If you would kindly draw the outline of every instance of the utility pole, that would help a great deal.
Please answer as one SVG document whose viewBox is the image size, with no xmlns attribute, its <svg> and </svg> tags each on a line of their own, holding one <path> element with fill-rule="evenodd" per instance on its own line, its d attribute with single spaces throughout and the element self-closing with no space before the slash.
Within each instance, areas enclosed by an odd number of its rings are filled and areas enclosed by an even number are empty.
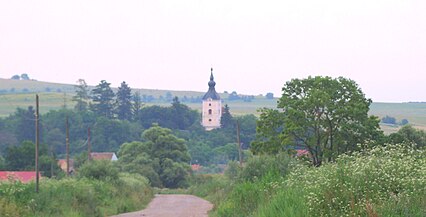
<svg viewBox="0 0 426 217">
<path fill-rule="evenodd" d="M 92 160 L 91 159 L 91 143 L 90 141 L 91 137 L 90 139 L 91 134 L 90 127 L 88 127 L 88 161 Z"/>
<path fill-rule="evenodd" d="M 70 175 L 69 166 L 69 129 L 68 116 L 66 116 L 66 164 L 67 162 L 66 169 L 66 175 L 68 176 Z"/>
<path fill-rule="evenodd" d="M 50 148 L 49 147 L 51 154 L 51 166 L 50 170 L 51 174 L 50 173 L 51 177 L 52 179 L 54 175 L 53 168 L 54 168 L 53 164 L 55 161 L 55 159 L 53 149 L 51 145 Z"/>
<path fill-rule="evenodd" d="M 36 136 L 35 141 L 36 145 L 35 150 L 35 159 L 36 177 L 36 186 L 35 190 L 37 194 L 39 191 L 39 161 L 38 163 L 39 157 L 39 118 L 39 97 L 37 93 L 36 95 L 36 104 L 35 123 Z"/>
<path fill-rule="evenodd" d="M 239 122 L 238 120 L 236 124 L 237 130 L 237 145 L 239 157 L 239 161 L 241 168 L 243 164 L 242 159 L 242 152 L 241 148 L 240 135 L 240 129 Z"/>
</svg>

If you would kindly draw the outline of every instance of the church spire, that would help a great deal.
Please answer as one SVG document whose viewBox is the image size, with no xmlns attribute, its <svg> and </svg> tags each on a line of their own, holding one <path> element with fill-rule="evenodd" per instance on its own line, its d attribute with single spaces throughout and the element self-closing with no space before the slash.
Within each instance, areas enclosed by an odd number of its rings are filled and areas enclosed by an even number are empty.
<svg viewBox="0 0 426 217">
<path fill-rule="evenodd" d="M 213 89 L 214 90 L 216 83 L 214 80 L 213 72 L 213 68 L 211 68 L 211 72 L 210 81 L 208 82 L 209 88 L 209 89 Z"/>
<path fill-rule="evenodd" d="M 210 81 L 213 81 L 214 79 L 213 72 L 213 68 L 211 68 L 211 72 Z"/>
<path fill-rule="evenodd" d="M 220 96 L 219 95 L 216 91 L 215 88 L 216 82 L 214 80 L 213 72 L 213 68 L 211 68 L 211 72 L 210 81 L 208 83 L 209 88 L 207 93 L 204 95 L 203 100 L 210 98 L 213 100 L 220 100 Z"/>
</svg>

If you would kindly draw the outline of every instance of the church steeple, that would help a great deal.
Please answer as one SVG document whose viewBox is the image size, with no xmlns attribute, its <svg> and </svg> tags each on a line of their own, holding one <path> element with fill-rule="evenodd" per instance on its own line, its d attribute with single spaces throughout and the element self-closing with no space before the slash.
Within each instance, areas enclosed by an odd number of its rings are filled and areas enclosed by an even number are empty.
<svg viewBox="0 0 426 217">
<path fill-rule="evenodd" d="M 215 87 L 216 83 L 214 80 L 213 72 L 213 68 L 211 68 L 210 80 L 209 80 L 208 84 L 209 88 L 205 95 L 204 96 L 202 102 L 202 122 L 201 120 L 202 125 L 207 131 L 219 128 L 221 127 L 221 122 L 220 124 L 222 113 L 222 102 L 218 93 L 216 92 Z"/>
<path fill-rule="evenodd" d="M 214 80 L 213 72 L 213 68 L 211 68 L 211 72 L 210 81 L 208 82 L 209 88 L 209 89 L 211 88 L 215 89 L 214 88 L 216 84 L 216 82 Z"/>
<path fill-rule="evenodd" d="M 203 100 L 208 100 L 206 99 L 211 98 L 213 100 L 220 100 L 220 96 L 219 95 L 216 91 L 215 88 L 216 82 L 214 80 L 213 72 L 213 68 L 211 68 L 211 72 L 210 81 L 208 83 L 209 88 L 206 94 L 204 95 Z"/>
</svg>

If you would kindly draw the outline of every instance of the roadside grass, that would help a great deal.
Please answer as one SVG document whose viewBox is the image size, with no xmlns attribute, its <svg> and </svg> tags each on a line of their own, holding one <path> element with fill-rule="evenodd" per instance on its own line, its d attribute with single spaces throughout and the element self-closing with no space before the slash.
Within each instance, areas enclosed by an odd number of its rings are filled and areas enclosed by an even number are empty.
<svg viewBox="0 0 426 217">
<path fill-rule="evenodd" d="M 0 182 L 0 216 L 26 216 L 30 217 L 34 216 L 79 216 L 108 216 L 114 214 L 139 210 L 145 207 L 152 198 L 153 193 L 146 178 L 139 176 L 123 174 L 118 181 L 114 182 L 84 179 L 80 179 L 70 178 L 58 180 L 50 179 L 43 179 L 40 183 L 40 189 L 38 194 L 34 192 L 35 186 L 34 182 L 27 184 L 16 182 L 9 183 Z"/>
</svg>

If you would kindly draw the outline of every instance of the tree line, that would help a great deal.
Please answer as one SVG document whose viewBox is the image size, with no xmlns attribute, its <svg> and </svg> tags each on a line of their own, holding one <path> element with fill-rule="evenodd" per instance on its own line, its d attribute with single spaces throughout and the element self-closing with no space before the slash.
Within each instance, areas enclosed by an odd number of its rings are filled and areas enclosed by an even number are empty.
<svg viewBox="0 0 426 217">
<path fill-rule="evenodd" d="M 169 106 L 147 106 L 142 103 L 138 94 L 133 92 L 126 82 L 123 82 L 115 93 L 109 83 L 103 80 L 91 91 L 84 80 L 80 80 L 75 87 L 76 93 L 73 99 L 76 103 L 73 109 L 52 110 L 40 116 L 41 143 L 43 148 L 40 153 L 45 158 L 45 165 L 43 171 L 50 175 L 50 165 L 59 158 L 63 158 L 65 153 L 65 118 L 69 118 L 70 149 L 71 155 L 78 160 L 83 160 L 87 149 L 88 127 L 92 132 L 91 137 L 92 151 L 103 152 L 107 151 L 118 152 L 122 144 L 143 141 L 142 133 L 151 127 L 155 123 L 164 128 L 171 129 L 174 135 L 184 139 L 191 157 L 189 162 L 205 165 L 228 162 L 230 160 L 236 160 L 238 155 L 236 143 L 236 135 L 235 124 L 237 119 L 241 126 L 241 140 L 246 150 L 255 136 L 256 124 L 256 117 L 252 115 L 233 117 L 228 106 L 225 105 L 222 128 L 207 133 L 200 123 L 201 112 L 191 109 L 180 101 L 178 97 L 174 97 Z M 31 159 L 22 156 L 32 156 L 31 145 L 35 141 L 34 107 L 28 105 L 27 109 L 17 108 L 15 112 L 7 117 L 0 119 L 0 167 L 10 170 L 21 170 L 33 168 Z M 24 159 L 29 159 L 22 162 L 13 159 Z"/>
</svg>

